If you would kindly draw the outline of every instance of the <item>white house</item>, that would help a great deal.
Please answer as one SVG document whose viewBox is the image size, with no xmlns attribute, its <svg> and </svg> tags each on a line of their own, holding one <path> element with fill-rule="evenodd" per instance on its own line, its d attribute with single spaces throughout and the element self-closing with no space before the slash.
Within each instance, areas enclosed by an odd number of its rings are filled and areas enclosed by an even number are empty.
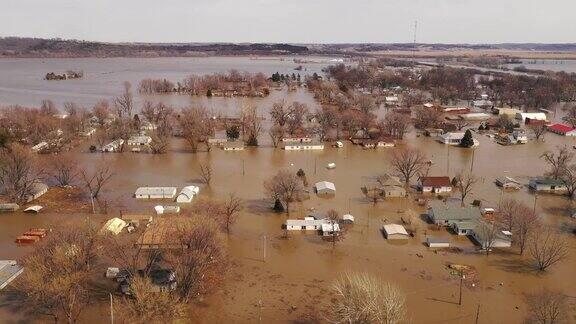
<svg viewBox="0 0 576 324">
<path fill-rule="evenodd" d="M 122 139 L 117 139 L 107 144 L 102 147 L 102 152 L 115 152 L 120 151 L 121 148 L 124 143 L 124 140 Z"/>
<path fill-rule="evenodd" d="M 565 193 L 568 189 L 566 185 L 563 181 L 550 178 L 534 178 L 529 181 L 529 188 L 535 191 L 539 192 L 560 193 Z"/>
<path fill-rule="evenodd" d="M 506 248 L 512 246 L 512 233 L 508 231 L 498 231 L 492 240 L 491 244 L 489 243 L 487 238 L 482 235 L 482 231 L 474 230 L 470 235 L 484 250 L 489 246 L 495 248 Z"/>
<path fill-rule="evenodd" d="M 152 142 L 152 138 L 150 136 L 144 135 L 134 135 L 130 137 L 127 142 L 127 145 L 132 146 L 142 146 L 150 144 Z"/>
<path fill-rule="evenodd" d="M 182 190 L 176 199 L 176 202 L 181 203 L 190 203 L 194 197 L 195 196 L 199 194 L 199 192 L 200 188 L 196 186 L 187 186 L 182 189 Z"/>
<path fill-rule="evenodd" d="M 32 146 L 31 150 L 34 152 L 39 152 L 44 149 L 48 148 L 48 143 L 44 141 Z"/>
<path fill-rule="evenodd" d="M 292 136 L 290 137 L 286 137 L 282 138 L 282 142 L 289 143 L 310 143 L 314 140 L 310 137 L 306 136 Z"/>
<path fill-rule="evenodd" d="M 428 193 L 441 194 L 448 193 L 452 192 L 452 187 L 451 182 L 449 177 L 445 176 L 431 176 L 429 177 L 421 177 L 418 182 L 418 189 L 423 193 Z"/>
<path fill-rule="evenodd" d="M 462 139 L 464 138 L 465 132 L 448 132 L 439 136 L 438 136 L 437 140 L 441 143 L 449 145 L 460 145 Z M 474 147 L 479 146 L 479 142 L 474 137 L 473 139 Z"/>
<path fill-rule="evenodd" d="M 176 195 L 177 191 L 177 187 L 141 187 L 136 190 L 135 194 L 135 198 L 140 199 L 173 199 Z"/>
<path fill-rule="evenodd" d="M 320 143 L 286 143 L 284 146 L 284 150 L 323 150 L 324 148 L 324 144 Z"/>
<path fill-rule="evenodd" d="M 307 217 L 304 219 L 286 220 L 285 226 L 287 230 L 313 230 L 318 231 L 322 229 L 322 224 L 328 223 L 330 220 L 322 219 L 318 220 L 311 217 Z"/>
<path fill-rule="evenodd" d="M 315 184 L 316 191 L 318 195 L 322 195 L 335 194 L 336 190 L 334 183 L 326 181 L 321 181 Z"/>
<path fill-rule="evenodd" d="M 333 221 L 326 220 L 326 222 L 321 224 L 321 229 L 323 237 L 324 236 L 331 236 L 338 235 L 340 232 L 340 227 L 338 223 Z"/>
</svg>

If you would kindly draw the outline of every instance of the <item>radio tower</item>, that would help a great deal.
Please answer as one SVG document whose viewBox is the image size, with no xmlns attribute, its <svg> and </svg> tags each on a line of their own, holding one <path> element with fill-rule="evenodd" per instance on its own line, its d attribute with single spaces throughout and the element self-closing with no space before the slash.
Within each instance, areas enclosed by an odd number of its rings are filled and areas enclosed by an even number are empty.
<svg viewBox="0 0 576 324">
<path fill-rule="evenodd" d="M 412 57 L 412 61 L 413 65 L 415 65 L 415 61 L 416 45 L 417 29 L 417 25 L 418 23 L 416 19 L 414 22 L 414 29 L 413 40 Z"/>
</svg>

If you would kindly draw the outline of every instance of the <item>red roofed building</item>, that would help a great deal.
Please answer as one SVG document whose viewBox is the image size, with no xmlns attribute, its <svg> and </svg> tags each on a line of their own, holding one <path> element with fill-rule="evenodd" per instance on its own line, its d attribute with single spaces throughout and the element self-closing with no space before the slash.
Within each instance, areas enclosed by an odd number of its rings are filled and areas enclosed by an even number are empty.
<svg viewBox="0 0 576 324">
<path fill-rule="evenodd" d="M 566 136 L 576 136 L 576 129 L 570 126 L 563 124 L 553 124 L 548 126 L 548 131 L 561 135 Z"/>
<path fill-rule="evenodd" d="M 418 188 L 421 192 L 426 193 L 433 193 L 438 194 L 449 193 L 452 191 L 452 187 L 451 182 L 449 177 L 445 176 L 438 176 L 434 177 L 422 177 L 419 179 Z"/>
</svg>

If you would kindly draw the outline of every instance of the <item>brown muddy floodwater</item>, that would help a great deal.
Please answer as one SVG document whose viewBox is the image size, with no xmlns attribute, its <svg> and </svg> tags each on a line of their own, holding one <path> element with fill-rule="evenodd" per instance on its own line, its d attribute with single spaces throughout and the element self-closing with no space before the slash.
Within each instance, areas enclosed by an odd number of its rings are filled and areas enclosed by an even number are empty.
<svg viewBox="0 0 576 324">
<path fill-rule="evenodd" d="M 478 304 L 480 308 L 479 323 L 520 323 L 527 313 L 522 294 L 544 286 L 561 290 L 572 296 L 576 295 L 576 280 L 573 275 L 576 268 L 575 238 L 571 237 L 570 259 L 541 276 L 521 266 L 524 259 L 509 251 L 500 251 L 489 256 L 473 253 L 435 253 L 424 246 L 425 234 L 450 238 L 452 245 L 471 252 L 474 246 L 469 239 L 452 235 L 444 230 L 435 230 L 420 220 L 418 235 L 404 243 L 390 243 L 383 238 L 379 228 L 386 223 L 397 222 L 410 209 L 422 214 L 424 209 L 405 199 L 390 200 L 373 205 L 363 198 L 360 188 L 365 180 L 392 170 L 390 166 L 391 149 L 363 150 L 346 142 L 342 150 L 326 145 L 325 150 L 317 152 L 290 152 L 271 148 L 265 130 L 261 137 L 261 147 L 226 153 L 216 147 L 209 152 L 190 153 L 183 140 L 173 139 L 168 154 L 160 155 L 125 153 L 97 154 L 87 153 L 88 141 L 74 153 L 85 167 L 104 162 L 114 167 L 117 174 L 103 194 L 103 199 L 109 202 L 109 217 L 118 215 L 119 211 L 151 211 L 156 202 L 136 201 L 132 196 L 138 186 L 182 186 L 200 183 L 197 172 L 199 163 L 209 163 L 215 171 L 210 188 L 200 184 L 202 197 L 224 198 L 228 193 L 235 193 L 246 201 L 247 208 L 242 214 L 228 239 L 229 250 L 234 264 L 232 271 L 221 290 L 197 307 L 192 322 L 205 323 L 283 323 L 316 319 L 325 322 L 322 310 L 327 301 L 332 282 L 347 271 L 361 271 L 373 274 L 384 280 L 398 284 L 407 296 L 409 321 L 413 323 L 473 323 Z M 545 150 L 552 150 L 559 145 L 574 145 L 574 139 L 547 134 L 544 142 L 530 142 L 526 145 L 500 146 L 488 137 L 477 135 L 481 145 L 475 150 L 444 146 L 430 138 L 418 137 L 413 130 L 399 146 L 419 148 L 434 162 L 429 175 L 454 175 L 461 170 L 471 170 L 482 179 L 467 200 L 480 199 L 484 206 L 496 206 L 501 198 L 516 198 L 533 207 L 535 196 L 525 188 L 517 192 L 503 193 L 493 184 L 495 177 L 509 175 L 527 185 L 529 177 L 545 173 L 545 165 L 539 157 Z M 291 217 L 303 217 L 310 210 L 324 211 L 333 208 L 341 215 L 349 212 L 355 216 L 355 223 L 343 239 L 334 246 L 314 233 L 291 232 L 288 240 L 280 238 L 286 215 L 270 212 L 271 203 L 264 199 L 263 181 L 281 169 L 288 169 L 295 173 L 300 167 L 305 171 L 310 185 L 323 180 L 334 182 L 337 189 L 335 197 L 326 199 L 311 195 L 311 199 L 291 206 Z M 18 248 L 13 242 L 14 238 L 29 227 L 54 225 L 63 218 L 84 219 L 85 215 L 56 215 L 47 211 L 38 215 L 0 214 L 0 259 L 18 258 L 28 252 L 30 248 Z M 315 108 L 314 99 L 304 89 L 296 92 L 275 91 L 265 99 L 197 99 L 233 116 L 244 103 L 255 104 L 265 117 L 272 102 L 280 98 L 305 102 Z M 536 201 L 536 209 L 545 216 L 546 221 L 557 226 L 574 226 L 570 202 L 561 196 L 539 195 Z M 446 271 L 445 262 L 453 262 L 475 266 L 478 272 L 478 284 L 464 288 L 462 306 L 458 306 L 458 279 Z M 99 324 L 107 314 L 107 308 L 93 306 L 82 321 Z M 18 319 L 22 316 L 2 306 L 0 316 L 8 319 Z M 182 100 L 177 96 L 161 96 L 158 100 Z M 336 162 L 336 169 L 328 170 L 326 164 Z"/>
</svg>

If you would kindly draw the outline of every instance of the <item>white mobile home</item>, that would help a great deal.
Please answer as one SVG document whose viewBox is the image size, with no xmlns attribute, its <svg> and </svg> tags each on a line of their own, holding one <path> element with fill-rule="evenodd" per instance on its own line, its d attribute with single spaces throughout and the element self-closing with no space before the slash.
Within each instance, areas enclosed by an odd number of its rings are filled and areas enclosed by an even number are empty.
<svg viewBox="0 0 576 324">
<path fill-rule="evenodd" d="M 200 188 L 196 186 L 187 186 L 182 189 L 182 190 L 176 199 L 176 202 L 181 203 L 190 203 L 195 196 L 198 195 Z"/>
<path fill-rule="evenodd" d="M 319 195 L 324 195 L 335 194 L 336 190 L 334 183 L 326 181 L 322 181 L 315 184 L 316 193 Z"/>
<path fill-rule="evenodd" d="M 245 147 L 244 142 L 240 141 L 236 141 L 232 142 L 227 142 L 222 144 L 222 147 L 224 151 L 240 151 L 244 150 Z"/>
<path fill-rule="evenodd" d="M 176 195 L 177 191 L 177 187 L 141 187 L 136 190 L 135 194 L 135 198 L 140 199 L 173 199 Z"/>
<path fill-rule="evenodd" d="M 327 223 L 330 221 L 323 219 L 318 220 L 311 217 L 307 217 L 304 219 L 287 220 L 285 224 L 287 230 L 313 230 L 318 231 L 322 229 L 322 225 Z"/>
<path fill-rule="evenodd" d="M 449 145 L 460 145 L 461 142 L 464 137 L 465 133 L 463 132 L 449 132 L 438 136 L 437 140 L 441 143 Z M 474 147 L 479 146 L 479 143 L 477 139 L 473 138 L 474 146 L 473 144 Z"/>
<path fill-rule="evenodd" d="M 383 225 L 382 230 L 386 238 L 387 239 L 391 240 L 402 239 L 408 239 L 409 235 L 405 228 L 401 225 L 397 224 L 385 224 L 387 225 Z"/>
<path fill-rule="evenodd" d="M 518 121 L 519 120 L 525 123 L 527 119 L 531 120 L 535 120 L 546 121 L 547 117 L 545 113 L 539 112 L 534 113 L 518 112 L 515 117 Z"/>
<path fill-rule="evenodd" d="M 135 135 L 133 136 L 132 136 L 128 139 L 127 144 L 130 146 L 142 146 L 150 144 L 152 142 L 152 138 L 150 136 L 144 135 Z"/>
<path fill-rule="evenodd" d="M 284 150 L 312 150 L 323 150 L 324 148 L 324 144 L 320 143 L 286 143 L 284 146 Z"/>
<path fill-rule="evenodd" d="M 120 151 L 121 148 L 124 143 L 124 140 L 122 139 L 117 139 L 107 144 L 102 147 L 102 152 L 116 152 Z"/>
</svg>

